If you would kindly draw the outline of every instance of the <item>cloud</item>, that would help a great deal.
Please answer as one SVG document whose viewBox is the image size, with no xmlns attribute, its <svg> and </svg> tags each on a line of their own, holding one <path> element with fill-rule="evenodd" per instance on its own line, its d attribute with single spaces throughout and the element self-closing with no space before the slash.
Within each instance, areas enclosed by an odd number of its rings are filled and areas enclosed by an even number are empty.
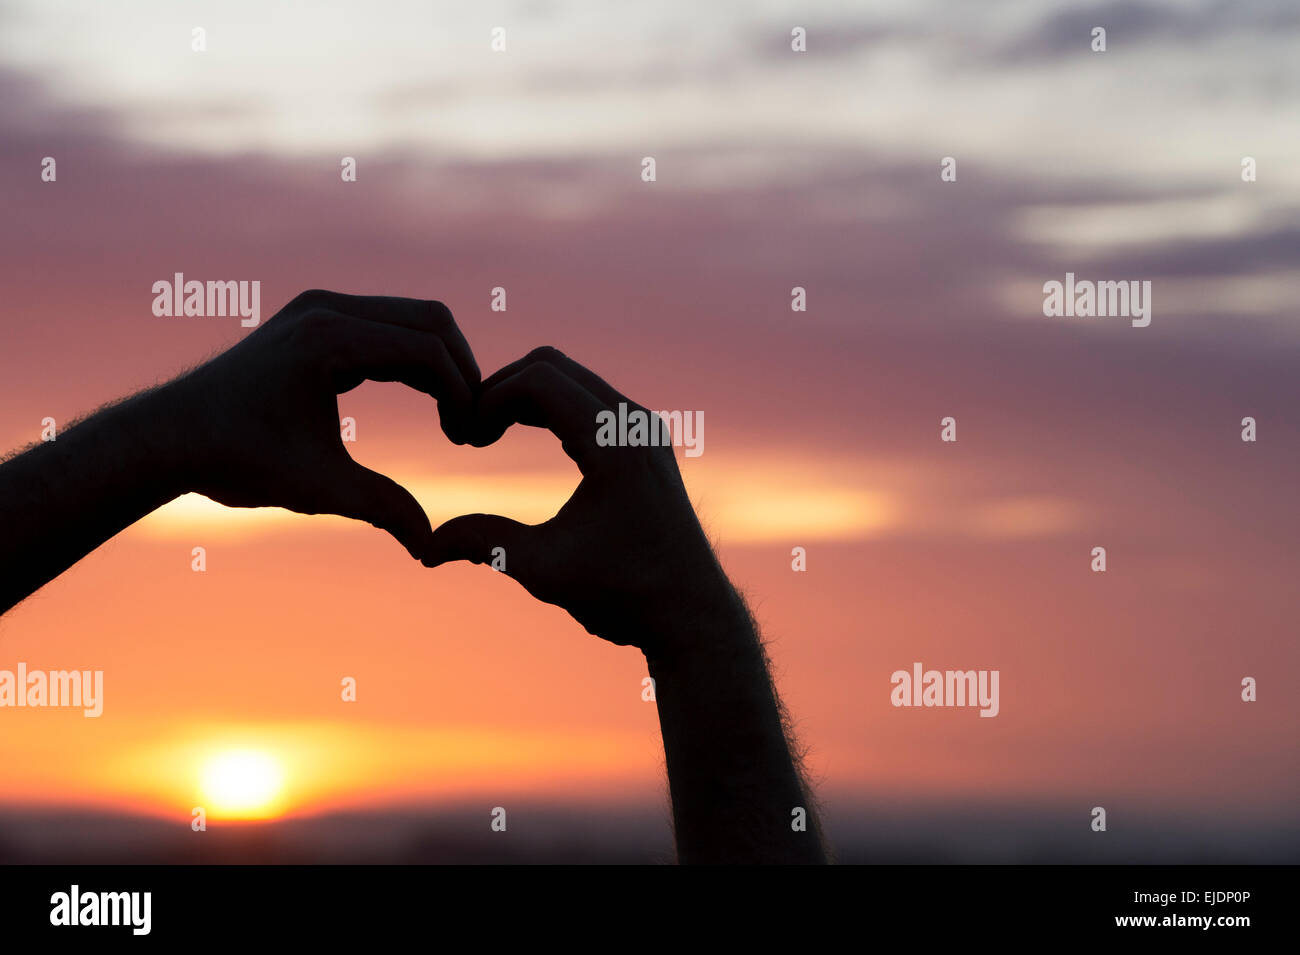
<svg viewBox="0 0 1300 955">
<path fill-rule="evenodd" d="M 1202 44 L 1241 35 L 1268 37 L 1300 31 L 1300 8 L 1288 0 L 1261 0 L 1246 4 L 1222 0 L 1193 0 L 1179 4 L 1150 2 L 1146 0 L 1110 0 L 1102 3 L 1070 4 L 1064 9 L 1048 15 L 1017 38 L 995 50 L 993 56 L 1013 63 L 1049 59 L 1072 53 L 1088 53 L 1093 27 L 1106 28 L 1108 50 L 1122 50 L 1155 44 L 1174 45 Z"/>
</svg>

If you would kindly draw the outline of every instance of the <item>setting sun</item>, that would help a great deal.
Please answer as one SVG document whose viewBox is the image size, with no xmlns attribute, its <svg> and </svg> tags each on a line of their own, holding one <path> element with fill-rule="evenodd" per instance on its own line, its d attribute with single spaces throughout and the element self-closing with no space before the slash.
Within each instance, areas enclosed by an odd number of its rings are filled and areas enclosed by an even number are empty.
<svg viewBox="0 0 1300 955">
<path fill-rule="evenodd" d="M 241 818 L 258 818 L 272 815 L 283 784 L 283 771 L 279 762 L 265 752 L 253 750 L 234 750 L 218 754 L 208 761 L 202 771 L 201 792 L 212 812 L 223 816 Z"/>
</svg>

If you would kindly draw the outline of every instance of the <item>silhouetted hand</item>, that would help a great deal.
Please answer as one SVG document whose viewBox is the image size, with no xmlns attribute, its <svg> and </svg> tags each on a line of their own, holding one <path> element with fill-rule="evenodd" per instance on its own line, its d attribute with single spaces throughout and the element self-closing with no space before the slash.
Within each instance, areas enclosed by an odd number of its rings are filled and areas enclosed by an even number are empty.
<svg viewBox="0 0 1300 955">
<path fill-rule="evenodd" d="M 542 347 L 489 377 L 480 393 L 477 430 L 469 443 L 479 447 L 493 443 L 514 422 L 551 429 L 582 473 L 582 482 L 554 518 L 533 527 L 502 516 L 478 514 L 456 517 L 436 529 L 425 563 L 431 566 L 458 559 L 489 564 L 494 547 L 505 549 L 505 572 L 542 601 L 563 607 L 590 632 L 619 645 L 631 644 L 647 651 L 668 632 L 664 615 L 669 609 L 675 617 L 710 608 L 730 590 L 687 497 L 671 446 L 601 447 L 596 442 L 598 413 L 626 402 L 631 410 L 640 408 L 590 371 L 551 347 Z"/>
<path fill-rule="evenodd" d="M 646 656 L 664 742 L 679 859 L 684 862 L 820 863 L 827 860 L 815 809 L 795 759 L 761 642 L 748 610 L 717 563 L 686 494 L 671 446 L 599 446 L 597 416 L 626 402 L 630 411 L 643 410 L 588 370 L 551 348 L 541 348 L 488 378 L 480 394 L 474 445 L 491 444 L 514 422 L 553 430 L 583 475 L 578 488 L 553 519 L 532 527 L 501 516 L 476 514 L 454 518 L 436 529 L 425 562 L 431 566 L 458 559 L 488 564 L 496 547 L 505 548 L 505 572 L 541 600 L 563 607 L 590 632 L 611 642 L 639 647 Z M 806 813 L 807 828 L 792 827 L 791 818 Z"/>
<path fill-rule="evenodd" d="M 481 376 L 468 345 L 447 308 L 438 302 L 311 291 L 301 294 L 239 344 L 165 388 L 186 412 L 189 448 L 182 462 L 185 486 L 225 505 L 241 507 L 277 506 L 305 514 L 330 513 L 366 521 L 393 534 L 416 558 L 426 550 L 431 529 L 424 511 L 411 494 L 394 481 L 353 461 L 342 442 L 336 396 L 368 380 L 401 382 L 438 399 L 443 431 L 455 442 L 464 444 L 467 420 Z"/>
<path fill-rule="evenodd" d="M 423 556 L 431 541 L 430 523 L 416 500 L 395 482 L 354 462 L 343 447 L 336 396 L 367 379 L 401 382 L 438 398 L 443 429 L 456 443 L 465 443 L 480 375 L 467 344 L 445 307 L 433 301 L 305 292 L 233 348 L 186 375 L 113 404 L 0 465 L 0 614 L 126 527 L 185 492 L 196 491 L 231 507 L 278 506 L 303 513 L 332 513 L 363 520 L 390 532 L 414 556 Z"/>
</svg>

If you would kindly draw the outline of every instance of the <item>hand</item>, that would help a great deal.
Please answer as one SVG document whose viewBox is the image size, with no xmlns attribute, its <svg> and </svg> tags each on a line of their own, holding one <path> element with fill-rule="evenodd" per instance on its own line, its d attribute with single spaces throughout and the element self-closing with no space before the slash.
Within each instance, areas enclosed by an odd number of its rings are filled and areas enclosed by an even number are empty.
<svg viewBox="0 0 1300 955">
<path fill-rule="evenodd" d="M 342 442 L 336 396 L 367 380 L 398 381 L 437 398 L 443 431 L 453 442 L 464 444 L 480 373 L 468 345 L 447 308 L 439 302 L 310 291 L 300 295 L 235 347 L 155 393 L 176 413 L 178 440 L 187 446 L 179 464 L 185 487 L 223 504 L 238 507 L 277 506 L 305 514 L 331 513 L 366 521 L 389 532 L 417 558 L 429 547 L 431 530 L 426 514 L 411 494 L 394 481 L 353 461 Z"/>
<path fill-rule="evenodd" d="M 650 654 L 664 634 L 682 629 L 665 625 L 669 612 L 674 620 L 712 612 L 735 598 L 690 505 L 671 447 L 600 447 L 596 441 L 598 414 L 627 402 L 630 411 L 639 408 L 588 369 L 547 346 L 498 371 L 484 382 L 479 398 L 477 431 L 468 442 L 479 447 L 493 443 L 514 423 L 547 428 L 556 434 L 584 477 L 570 499 L 552 519 L 532 527 L 502 516 L 475 514 L 455 518 L 438 527 L 424 561 L 430 567 L 458 559 L 488 564 L 496 547 L 505 549 L 505 571 L 538 599 L 564 608 L 591 633 L 620 645 L 635 645 Z"/>
</svg>

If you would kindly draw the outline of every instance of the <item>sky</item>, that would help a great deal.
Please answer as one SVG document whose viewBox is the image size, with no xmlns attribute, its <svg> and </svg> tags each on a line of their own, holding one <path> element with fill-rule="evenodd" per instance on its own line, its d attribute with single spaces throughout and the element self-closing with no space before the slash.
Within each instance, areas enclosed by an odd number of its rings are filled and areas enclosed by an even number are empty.
<svg viewBox="0 0 1300 955">
<path fill-rule="evenodd" d="M 832 834 L 858 832 L 865 806 L 927 806 L 949 815 L 1030 806 L 1088 831 L 1091 807 L 1107 806 L 1116 842 L 1139 837 L 1129 818 L 1177 820 L 1187 840 L 1224 826 L 1294 834 L 1297 827 L 1296 599 L 1298 438 L 1300 131 L 1294 120 L 1300 9 L 1286 2 L 740 4 L 420 3 L 45 3 L 0 3 L 0 328 L 0 454 L 39 439 L 43 417 L 63 422 L 192 367 L 246 335 L 237 319 L 154 317 L 152 284 L 171 277 L 260 280 L 264 317 L 306 288 L 437 298 L 450 306 L 486 373 L 545 343 L 560 347 L 645 406 L 703 411 L 705 453 L 678 459 L 703 523 L 759 620 Z M 233 511 L 191 496 L 146 517 L 0 620 L 0 668 L 103 669 L 105 713 L 0 709 L 0 807 L 70 806 L 188 821 L 214 761 L 234 751 L 268 754 L 280 778 L 263 816 L 451 805 L 663 807 L 666 793 L 654 705 L 642 701 L 640 654 L 600 642 L 487 567 L 422 568 L 373 527 L 273 510 Z M 476 510 L 541 522 L 557 510 L 579 477 L 552 437 L 520 428 L 485 450 L 448 446 L 426 397 L 369 383 L 338 402 L 358 424 L 353 456 L 406 485 L 437 521 Z M 928 667 L 1001 671 L 1000 715 L 891 706 L 891 672 Z M 1152 282 L 1152 322 L 1044 316 L 1043 283 L 1078 278 Z M 792 287 L 807 289 L 807 312 L 791 311 Z M 192 547 L 206 548 L 208 570 L 191 571 Z M 807 548 L 807 571 L 792 571 L 791 548 Z M 341 181 L 341 157 L 356 159 L 357 181 Z M 1258 701 L 1240 699 L 1245 676 L 1258 679 Z M 1107 548 L 1107 572 L 1090 570 L 1095 546 Z M 41 181 L 42 158 L 56 158 L 57 181 Z M 1107 29 L 1106 52 L 1091 50 L 1093 26 Z M 339 699 L 344 677 L 357 680 L 356 702 Z M 508 289 L 506 312 L 489 307 L 496 286 Z M 795 26 L 807 30 L 806 53 L 790 49 Z M 1257 420 L 1257 441 L 1241 440 L 1244 416 Z"/>
</svg>

